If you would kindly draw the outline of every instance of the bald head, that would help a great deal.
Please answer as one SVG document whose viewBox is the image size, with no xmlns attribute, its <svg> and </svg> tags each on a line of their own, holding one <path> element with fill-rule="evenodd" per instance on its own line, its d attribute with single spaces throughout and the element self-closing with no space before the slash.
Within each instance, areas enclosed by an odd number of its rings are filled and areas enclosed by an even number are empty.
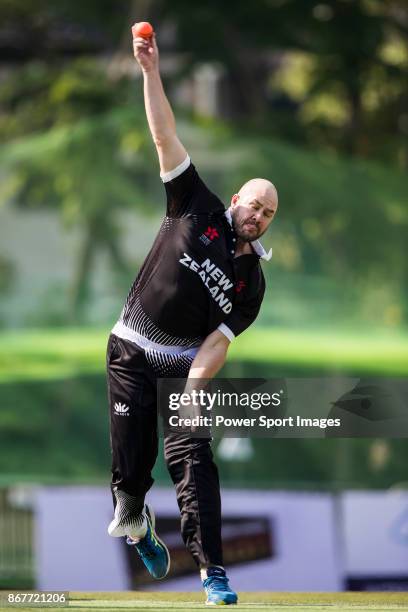
<svg viewBox="0 0 408 612">
<path fill-rule="evenodd" d="M 273 183 L 267 179 L 259 178 L 254 178 L 246 182 L 240 189 L 238 193 L 241 197 L 249 195 L 254 195 L 256 199 L 259 195 L 259 197 L 266 200 L 276 208 L 278 205 L 278 196 L 277 191 Z"/>
<path fill-rule="evenodd" d="M 278 206 L 278 196 L 277 191 L 273 183 L 268 180 L 261 178 L 256 178 L 248 181 L 240 188 L 239 192 L 232 197 L 231 202 L 231 213 L 235 229 L 239 237 L 246 242 L 250 242 L 260 237 L 267 229 L 272 221 Z"/>
</svg>

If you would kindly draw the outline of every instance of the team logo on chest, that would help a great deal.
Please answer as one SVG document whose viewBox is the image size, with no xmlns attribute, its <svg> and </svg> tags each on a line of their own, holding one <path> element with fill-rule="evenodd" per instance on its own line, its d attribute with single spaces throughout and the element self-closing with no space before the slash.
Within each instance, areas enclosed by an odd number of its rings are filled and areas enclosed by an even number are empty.
<svg viewBox="0 0 408 612">
<path fill-rule="evenodd" d="M 199 237 L 200 241 L 206 246 L 208 246 L 217 238 L 219 238 L 219 234 L 216 228 L 211 226 L 208 226 L 207 230 Z"/>
</svg>

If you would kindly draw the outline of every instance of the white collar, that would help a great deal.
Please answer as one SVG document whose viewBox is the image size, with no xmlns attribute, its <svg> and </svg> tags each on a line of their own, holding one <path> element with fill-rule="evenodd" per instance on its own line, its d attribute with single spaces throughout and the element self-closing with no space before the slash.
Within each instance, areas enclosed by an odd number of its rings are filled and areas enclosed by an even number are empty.
<svg viewBox="0 0 408 612">
<path fill-rule="evenodd" d="M 272 258 L 272 247 L 267 253 L 259 240 L 256 240 L 251 242 L 251 244 L 255 252 L 260 258 L 265 260 L 268 261 Z M 230 225 L 232 226 L 232 217 L 230 208 L 228 208 L 225 212 L 225 216 L 227 219 Z"/>
</svg>

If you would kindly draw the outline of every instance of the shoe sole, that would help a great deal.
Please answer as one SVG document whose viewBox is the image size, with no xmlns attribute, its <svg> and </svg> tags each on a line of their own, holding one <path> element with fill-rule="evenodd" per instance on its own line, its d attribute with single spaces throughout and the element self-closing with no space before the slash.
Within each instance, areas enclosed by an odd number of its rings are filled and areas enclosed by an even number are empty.
<svg viewBox="0 0 408 612">
<path fill-rule="evenodd" d="M 159 543 L 165 550 L 167 555 L 168 563 L 166 572 L 163 576 L 159 578 L 155 578 L 155 580 L 161 580 L 165 578 L 168 574 L 170 569 L 171 564 L 171 560 L 169 550 L 165 544 L 160 538 L 155 531 L 155 515 L 153 509 L 147 504 L 145 504 L 148 514 L 149 519 L 153 530 L 154 536 Z"/>
</svg>

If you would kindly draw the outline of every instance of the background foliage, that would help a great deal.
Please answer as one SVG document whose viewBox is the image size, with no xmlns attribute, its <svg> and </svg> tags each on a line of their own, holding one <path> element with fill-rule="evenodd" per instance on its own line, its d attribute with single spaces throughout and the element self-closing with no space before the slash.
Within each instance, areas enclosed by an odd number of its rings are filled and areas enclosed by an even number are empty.
<svg viewBox="0 0 408 612">
<path fill-rule="evenodd" d="M 59 217 L 60 237 L 74 234 L 78 237 L 69 256 L 69 279 L 49 284 L 39 296 L 35 273 L 31 284 L 22 281 L 20 252 L 30 248 L 17 234 L 14 255 L 0 242 L 0 326 L 22 330 L 1 336 L 7 351 L 0 353 L 3 437 L 0 463 L 6 473 L 10 462 L 18 472 L 29 462 L 33 474 L 73 477 L 100 477 L 108 467 L 100 464 L 107 451 L 102 345 L 94 343 L 95 325 L 111 328 L 142 259 L 134 253 L 163 213 L 163 192 L 158 175 L 158 164 L 145 121 L 140 74 L 131 55 L 130 24 L 143 19 L 152 20 L 157 32 L 164 83 L 176 111 L 180 136 L 205 180 L 226 202 L 247 178 L 262 175 L 276 181 L 282 206 L 267 241 L 275 249 L 272 264 L 264 267 L 269 287 L 256 332 L 239 341 L 232 360 L 241 363 L 240 375 L 262 368 L 268 376 L 277 371 L 302 375 L 323 364 L 325 370 L 403 374 L 407 360 L 408 268 L 406 253 L 408 214 L 408 8 L 405 0 L 273 0 L 191 3 L 181 0 L 88 0 L 84 2 L 37 0 L 0 0 L 0 216 L 6 212 L 21 220 L 31 215 Z M 343 479 L 372 486 L 386 486 L 403 477 L 402 464 L 407 452 L 404 440 L 390 444 L 379 469 L 371 454 L 373 441 L 354 441 L 346 475 L 341 468 L 347 449 L 334 447 L 332 441 L 275 441 L 275 446 L 256 450 L 255 464 L 221 464 L 223 476 L 232 482 L 245 481 L 255 468 L 262 485 L 310 480 L 326 485 Z M 216 114 L 204 113 L 197 99 L 197 76 L 205 64 L 219 74 L 218 106 Z M 43 231 L 40 249 L 51 254 L 52 236 Z M 64 435 L 79 429 L 84 435 L 64 446 Z M 48 326 L 68 327 L 57 343 Z M 273 475 L 264 469 L 268 455 L 278 467 Z M 40 336 L 24 330 L 34 324 L 43 328 Z M 95 288 L 94 278 L 102 269 L 103 287 Z M 71 325 L 82 327 L 80 343 Z M 129 231 L 131 218 L 137 218 L 139 226 Z M 288 462 L 290 457 L 303 456 L 302 462 Z M 35 453 L 39 439 L 44 453 Z"/>
</svg>

